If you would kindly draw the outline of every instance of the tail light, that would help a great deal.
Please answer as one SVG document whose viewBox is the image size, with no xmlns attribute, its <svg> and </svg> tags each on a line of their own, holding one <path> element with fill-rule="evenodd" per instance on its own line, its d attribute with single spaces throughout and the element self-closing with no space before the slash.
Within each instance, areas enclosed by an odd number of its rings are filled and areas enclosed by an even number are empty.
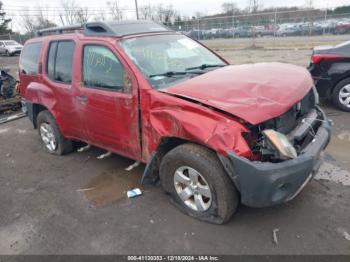
<svg viewBox="0 0 350 262">
<path fill-rule="evenodd" d="M 311 56 L 311 61 L 313 64 L 317 64 L 321 62 L 323 60 L 335 60 L 341 58 L 339 55 L 333 54 L 315 54 Z"/>
</svg>

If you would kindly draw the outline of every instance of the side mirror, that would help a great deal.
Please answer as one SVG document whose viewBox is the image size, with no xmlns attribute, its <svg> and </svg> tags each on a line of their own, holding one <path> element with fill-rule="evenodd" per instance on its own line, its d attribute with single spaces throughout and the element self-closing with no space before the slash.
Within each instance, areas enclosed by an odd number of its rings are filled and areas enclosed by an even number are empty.
<svg viewBox="0 0 350 262">
<path fill-rule="evenodd" d="M 122 92 L 127 93 L 132 93 L 132 81 L 129 75 L 125 72 L 123 74 L 123 87 L 124 91 Z"/>
</svg>

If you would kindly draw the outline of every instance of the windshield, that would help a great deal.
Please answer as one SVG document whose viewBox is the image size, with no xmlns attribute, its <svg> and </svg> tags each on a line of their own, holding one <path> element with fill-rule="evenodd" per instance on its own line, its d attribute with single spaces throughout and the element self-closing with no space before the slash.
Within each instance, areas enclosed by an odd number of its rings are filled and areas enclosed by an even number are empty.
<svg viewBox="0 0 350 262">
<path fill-rule="evenodd" d="M 213 70 L 226 64 L 222 60 L 207 49 L 201 45 L 187 37 L 182 35 L 153 35 L 122 40 L 121 45 L 125 51 L 138 67 L 150 84 L 156 89 L 168 86 L 175 83 L 208 71 Z"/>
<path fill-rule="evenodd" d="M 11 46 L 18 45 L 18 43 L 14 41 L 7 41 L 5 42 L 4 42 L 6 46 Z"/>
</svg>

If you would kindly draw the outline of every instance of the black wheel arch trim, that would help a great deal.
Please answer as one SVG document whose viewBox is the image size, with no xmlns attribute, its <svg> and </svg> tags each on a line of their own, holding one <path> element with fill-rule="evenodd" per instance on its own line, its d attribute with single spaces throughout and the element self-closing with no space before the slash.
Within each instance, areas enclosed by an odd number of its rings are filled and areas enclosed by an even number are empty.
<svg viewBox="0 0 350 262">
<path fill-rule="evenodd" d="M 30 101 L 23 99 L 22 100 L 22 104 L 26 105 L 25 106 L 27 115 L 32 123 L 34 129 L 37 129 L 37 117 L 40 112 L 44 110 L 48 110 L 46 107 L 40 104 L 33 103 Z"/>
</svg>

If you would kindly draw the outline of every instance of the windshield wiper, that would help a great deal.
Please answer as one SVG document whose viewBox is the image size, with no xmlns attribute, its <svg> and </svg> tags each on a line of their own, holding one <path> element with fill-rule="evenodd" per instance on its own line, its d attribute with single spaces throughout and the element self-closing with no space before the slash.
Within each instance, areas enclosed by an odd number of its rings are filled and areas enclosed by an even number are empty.
<svg viewBox="0 0 350 262">
<path fill-rule="evenodd" d="M 199 66 L 186 68 L 186 70 L 190 70 L 199 69 L 203 70 L 207 68 L 218 67 L 223 67 L 227 65 L 225 64 L 203 64 Z"/>
<path fill-rule="evenodd" d="M 157 74 L 155 74 L 149 75 L 149 78 L 151 78 L 159 76 L 163 76 L 170 77 L 182 75 L 193 74 L 203 74 L 203 72 L 196 71 L 192 72 L 182 71 L 168 71 L 168 72 Z"/>
</svg>

